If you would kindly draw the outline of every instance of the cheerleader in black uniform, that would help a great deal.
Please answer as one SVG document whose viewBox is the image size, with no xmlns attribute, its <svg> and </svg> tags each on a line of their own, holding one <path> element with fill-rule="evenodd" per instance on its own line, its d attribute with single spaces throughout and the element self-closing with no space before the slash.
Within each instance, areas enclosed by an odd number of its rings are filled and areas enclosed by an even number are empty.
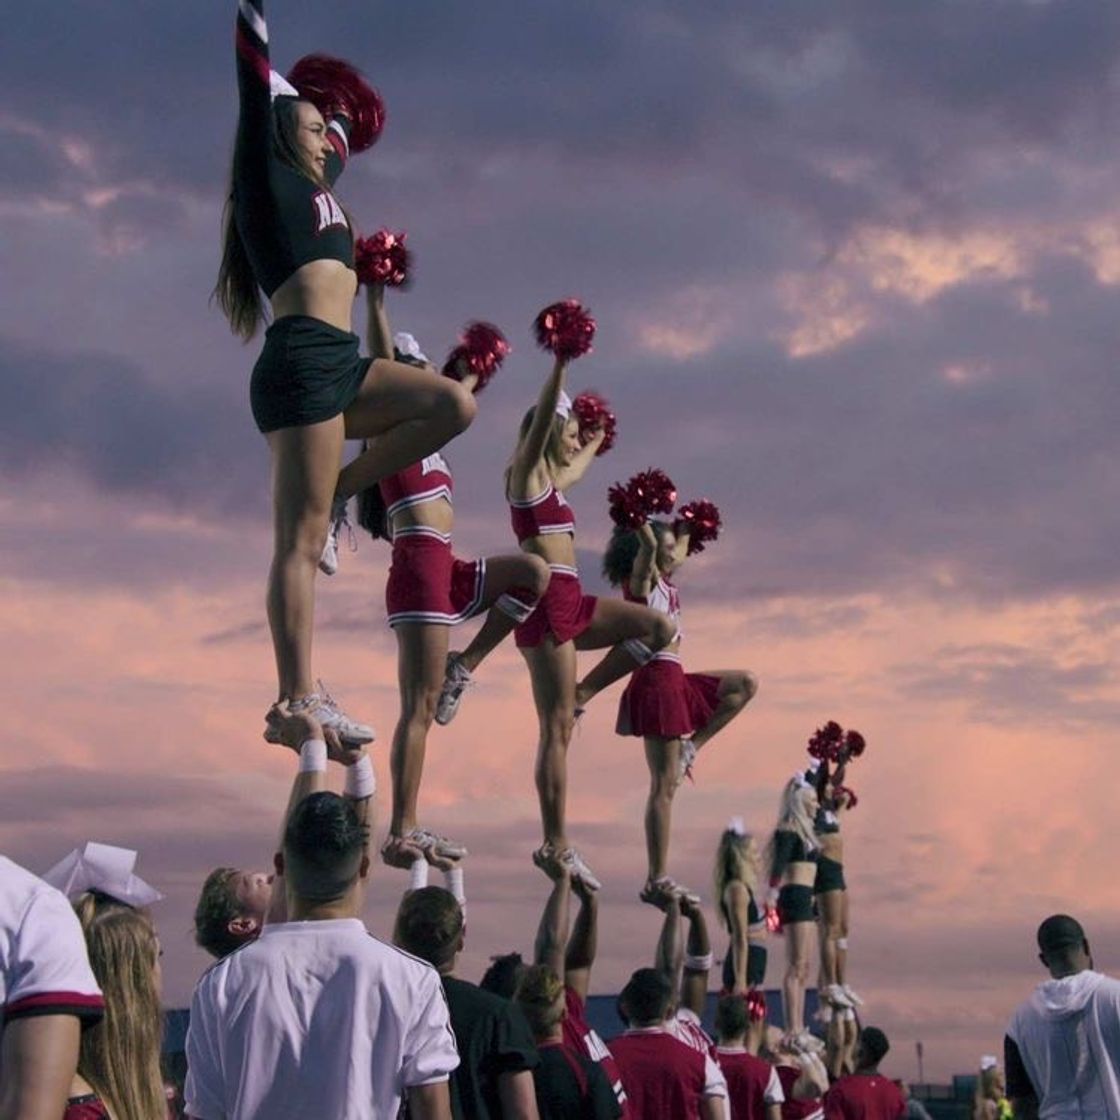
<svg viewBox="0 0 1120 1120">
<path fill-rule="evenodd" d="M 683 777 L 688 774 L 698 751 L 739 713 L 757 692 L 758 684 L 753 674 L 742 670 L 716 670 L 685 674 L 680 661 L 681 626 L 680 595 L 672 579 L 688 555 L 690 529 L 686 522 L 646 521 L 638 530 L 616 529 L 604 557 L 603 574 L 613 585 L 620 586 L 627 601 L 645 604 L 670 620 L 674 633 L 672 642 L 635 670 L 620 701 L 616 731 L 621 735 L 643 736 L 651 781 L 645 816 L 648 869 L 641 900 L 663 907 L 666 896 L 682 889 L 667 873 L 672 799 Z"/>
<path fill-rule="evenodd" d="M 362 144 L 372 144 L 380 127 L 380 104 L 369 89 L 357 102 L 343 82 L 335 99 L 318 97 L 325 113 L 271 72 L 263 0 L 239 0 L 236 51 L 240 106 L 222 261 L 214 296 L 235 332 L 248 341 L 266 317 L 262 290 L 270 305 L 272 322 L 251 379 L 252 415 L 271 448 L 274 519 L 274 551 L 268 586 L 268 614 L 278 671 L 278 696 L 294 712 L 313 709 L 319 722 L 351 744 L 371 741 L 372 729 L 350 718 L 316 685 L 311 666 L 315 574 L 332 526 L 340 524 L 346 498 L 433 452 L 468 426 L 476 410 L 470 391 L 452 380 L 399 363 L 359 357 L 357 337 L 349 330 L 356 284 L 351 225 L 332 188 L 346 161 L 355 115 L 362 119 Z M 344 438 L 377 437 L 373 448 L 339 473 Z M 271 722 L 265 737 L 276 738 Z"/>
<path fill-rule="evenodd" d="M 761 853 L 755 837 L 746 831 L 742 818 L 735 817 L 723 832 L 717 849 L 714 877 L 715 895 L 720 922 L 728 931 L 730 938 L 729 950 L 724 960 L 722 980 L 724 992 L 740 995 L 764 988 L 767 957 L 765 916 L 757 901 L 762 884 Z"/>
</svg>

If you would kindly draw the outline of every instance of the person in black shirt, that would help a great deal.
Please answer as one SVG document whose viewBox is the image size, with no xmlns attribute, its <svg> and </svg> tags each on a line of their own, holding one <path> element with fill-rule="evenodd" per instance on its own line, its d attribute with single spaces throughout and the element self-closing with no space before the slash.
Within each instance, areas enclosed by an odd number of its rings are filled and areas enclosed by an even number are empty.
<svg viewBox="0 0 1120 1120">
<path fill-rule="evenodd" d="M 521 1011 L 509 1002 L 452 975 L 464 941 L 463 909 L 450 892 L 441 887 L 424 887 L 407 892 L 398 909 L 394 939 L 398 946 L 433 965 L 441 976 L 461 1061 L 451 1078 L 451 1100 L 453 1116 L 470 1120 L 533 1120 L 537 1116 L 532 1072 L 540 1061 L 530 1030 Z"/>
</svg>

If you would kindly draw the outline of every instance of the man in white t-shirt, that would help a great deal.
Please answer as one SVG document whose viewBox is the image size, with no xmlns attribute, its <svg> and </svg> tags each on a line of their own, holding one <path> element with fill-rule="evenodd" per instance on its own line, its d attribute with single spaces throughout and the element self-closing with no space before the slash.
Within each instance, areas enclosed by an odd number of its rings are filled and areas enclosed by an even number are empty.
<svg viewBox="0 0 1120 1120">
<path fill-rule="evenodd" d="M 1005 1036 L 1005 1064 L 1008 1096 L 1018 1118 L 1052 1120 L 1120 1120 L 1120 982 L 1094 970 L 1091 952 L 1083 928 L 1074 918 L 1059 913 L 1044 920 L 1037 931 L 1039 958 L 1052 977 L 1039 985 L 1029 999 L 1015 1010 Z"/>
<path fill-rule="evenodd" d="M 337 1120 L 395 1120 L 405 1097 L 413 1120 L 443 1120 L 450 1116 L 447 1079 L 459 1061 L 439 975 L 431 966 L 370 936 L 359 919 L 362 886 L 369 870 L 364 831 L 351 804 L 334 794 L 320 791 L 293 808 L 275 867 L 287 891 L 289 921 L 266 925 L 258 938 L 214 965 L 201 979 L 193 997 L 187 1043 L 187 1115 L 203 1120 L 281 1120 L 322 1116 Z"/>
<path fill-rule="evenodd" d="M 58 1120 L 64 1111 L 71 1081 L 76 1070 L 81 1026 L 98 1021 L 103 1013 L 103 999 L 88 962 L 84 937 L 74 911 L 63 894 L 5 857 L 0 856 L 0 1118 L 24 1120 Z"/>
</svg>

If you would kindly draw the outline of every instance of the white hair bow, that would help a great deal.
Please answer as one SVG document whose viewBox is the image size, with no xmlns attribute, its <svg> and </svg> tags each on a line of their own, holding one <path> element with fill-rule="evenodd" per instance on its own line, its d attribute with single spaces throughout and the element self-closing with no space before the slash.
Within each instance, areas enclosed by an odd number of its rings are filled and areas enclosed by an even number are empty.
<svg viewBox="0 0 1120 1120">
<path fill-rule="evenodd" d="M 792 776 L 791 780 L 796 784 L 798 788 L 810 788 L 810 783 L 807 779 L 803 770 L 799 770 Z"/>
<path fill-rule="evenodd" d="M 572 407 L 572 400 L 566 392 L 561 390 L 556 404 L 555 413 L 566 420 L 571 415 Z"/>
<path fill-rule="evenodd" d="M 733 816 L 730 820 L 727 826 L 727 831 L 731 832 L 738 837 L 742 837 L 746 835 L 745 824 L 742 816 Z"/>
<path fill-rule="evenodd" d="M 74 850 L 42 876 L 43 880 L 55 887 L 72 899 L 87 891 L 95 890 L 127 905 L 138 907 L 146 906 L 163 898 L 163 894 L 152 887 L 133 872 L 138 856 L 137 851 L 88 841 L 83 848 Z"/>
<path fill-rule="evenodd" d="M 428 358 L 422 351 L 416 339 L 409 332 L 396 332 L 393 337 L 394 348 L 402 354 L 421 362 L 428 362 Z"/>
<path fill-rule="evenodd" d="M 279 96 L 299 97 L 299 93 L 297 89 L 280 74 L 274 70 L 270 70 L 270 96 L 273 100 Z"/>
</svg>

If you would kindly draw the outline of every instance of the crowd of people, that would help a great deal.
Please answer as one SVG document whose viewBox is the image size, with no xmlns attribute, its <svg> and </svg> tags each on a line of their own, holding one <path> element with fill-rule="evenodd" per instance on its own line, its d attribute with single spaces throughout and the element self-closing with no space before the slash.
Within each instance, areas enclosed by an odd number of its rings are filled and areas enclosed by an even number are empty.
<svg viewBox="0 0 1120 1120">
<path fill-rule="evenodd" d="M 671 875 L 672 801 L 703 748 L 745 710 L 760 686 L 746 669 L 684 671 L 679 575 L 688 560 L 719 536 L 720 512 L 706 499 L 677 507 L 677 490 L 665 472 L 651 469 L 608 491 L 613 530 L 602 566 L 618 597 L 586 595 L 577 565 L 576 520 L 566 495 L 613 442 L 616 419 L 601 397 L 568 394 L 569 364 L 589 350 L 596 323 L 574 299 L 545 307 L 533 327 L 553 361 L 516 434 L 502 485 L 518 549 L 468 561 L 452 553 L 454 479 L 443 449 L 473 423 L 481 393 L 510 348 L 495 327 L 473 323 L 440 369 L 408 333 L 391 331 L 385 291 L 406 276 L 403 236 L 385 235 L 363 248 L 333 188 L 350 154 L 375 143 L 385 118 L 379 96 L 350 65 L 318 55 L 301 59 L 285 79 L 271 69 L 263 0 L 238 0 L 236 54 L 240 107 L 216 301 L 243 339 L 271 319 L 251 380 L 251 411 L 272 455 L 274 546 L 266 603 L 279 683 L 263 736 L 296 752 L 299 761 L 271 869 L 217 868 L 204 879 L 195 914 L 196 941 L 216 958 L 192 996 L 183 1100 L 169 1099 L 161 1071 L 160 942 L 148 908 L 159 896 L 134 873 L 135 854 L 91 843 L 40 878 L 0 858 L 0 1120 L 158 1120 L 182 1109 L 197 1120 L 306 1117 L 718 1120 L 894 1120 L 916 1108 L 879 1068 L 890 1048 L 884 1031 L 862 1023 L 848 973 L 849 906 L 840 820 L 858 804 L 845 775 L 866 746 L 860 734 L 830 722 L 809 740 L 810 761 L 785 783 L 773 835 L 761 836 L 734 818 L 715 843 L 713 904 L 727 939 L 712 1035 L 703 1026 L 715 956 L 700 894 Z M 429 733 L 451 722 L 486 658 L 511 635 L 523 657 L 539 722 L 535 774 L 542 833 L 532 861 L 550 882 L 530 957 L 499 955 L 478 985 L 457 974 L 467 932 L 463 844 L 422 823 L 420 794 Z M 643 740 L 650 781 L 645 810 L 646 868 L 640 899 L 664 913 L 659 938 L 617 997 L 621 1032 L 607 1044 L 587 1022 L 586 1007 L 599 939 L 599 880 L 567 831 L 567 753 L 575 721 L 604 690 L 625 679 L 615 730 Z M 1042 923 L 1038 947 L 1052 977 L 1013 1018 L 1006 1038 L 1006 1091 L 986 1066 L 974 1106 L 977 1120 L 1034 1115 L 1120 1118 L 1120 986 L 1095 971 L 1081 926 L 1061 914 Z M 346 713 L 311 671 L 315 578 L 336 572 L 354 498 L 364 527 L 391 548 L 385 612 L 398 644 L 399 710 L 390 748 L 391 806 L 381 860 L 409 874 L 389 941 L 370 936 L 362 919 L 376 788 L 371 727 Z M 769 934 L 785 936 L 780 1028 L 765 997 Z M 361 356 L 350 318 L 359 280 L 367 286 L 369 358 Z M 482 626 L 462 650 L 450 650 L 449 627 L 478 616 Z M 816 964 L 821 1027 L 813 1030 L 805 1001 Z M 326 788 L 331 760 L 346 771 L 341 795 Z M 345 440 L 362 441 L 360 455 L 343 465 Z M 582 675 L 576 655 L 603 651 Z"/>
</svg>

